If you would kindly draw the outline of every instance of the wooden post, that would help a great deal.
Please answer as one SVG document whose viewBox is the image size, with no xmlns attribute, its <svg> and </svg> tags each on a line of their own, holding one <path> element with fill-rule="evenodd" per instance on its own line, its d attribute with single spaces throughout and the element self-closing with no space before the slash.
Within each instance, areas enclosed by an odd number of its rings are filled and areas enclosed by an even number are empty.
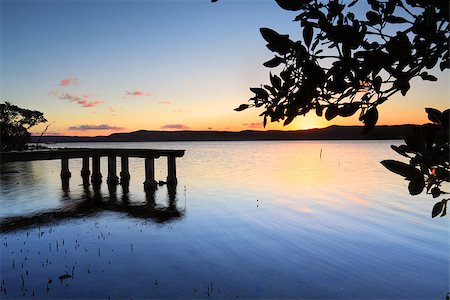
<svg viewBox="0 0 450 300">
<path fill-rule="evenodd" d="M 92 159 L 92 168 L 93 170 L 91 178 L 91 182 L 96 184 L 102 182 L 102 175 L 100 169 L 100 156 L 93 156 Z"/>
<path fill-rule="evenodd" d="M 108 156 L 108 174 L 107 181 L 108 185 L 117 185 L 119 180 L 118 176 L 117 178 L 116 165 L 116 157 L 115 155 L 112 155 Z"/>
<path fill-rule="evenodd" d="M 86 156 L 82 158 L 82 164 L 81 175 L 83 179 L 85 178 L 89 178 L 90 173 L 89 162 L 89 156 Z"/>
<path fill-rule="evenodd" d="M 168 169 L 167 184 L 171 184 L 176 185 L 177 183 L 176 171 L 176 167 L 175 156 L 169 156 L 167 157 L 168 165 Z"/>
<path fill-rule="evenodd" d="M 120 181 L 122 185 L 128 185 L 130 180 L 129 165 L 129 160 L 128 156 L 122 156 L 121 159 L 121 168 L 120 177 Z"/>
<path fill-rule="evenodd" d="M 61 160 L 61 168 L 60 177 L 63 179 L 67 179 L 71 177 L 71 173 L 69 169 L 69 162 L 68 158 L 63 157 Z"/>
<path fill-rule="evenodd" d="M 157 183 L 155 179 L 154 161 L 154 157 L 146 157 L 145 160 L 145 176 L 144 189 L 147 190 L 155 190 L 157 187 Z"/>
</svg>

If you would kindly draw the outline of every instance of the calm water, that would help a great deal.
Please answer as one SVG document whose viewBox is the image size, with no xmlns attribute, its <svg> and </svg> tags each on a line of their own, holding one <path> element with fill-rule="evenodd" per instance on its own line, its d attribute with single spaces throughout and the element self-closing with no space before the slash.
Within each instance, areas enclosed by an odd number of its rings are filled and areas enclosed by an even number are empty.
<svg viewBox="0 0 450 300">
<path fill-rule="evenodd" d="M 106 182 L 106 159 L 102 160 L 104 181 L 100 190 L 84 189 L 80 175 L 81 160 L 70 160 L 72 175 L 69 187 L 63 188 L 59 177 L 60 161 L 48 161 L 2 164 L 0 199 L 1 243 L 1 298 L 121 298 L 321 298 L 444 299 L 449 289 L 449 229 L 448 218 L 431 219 L 431 209 L 435 201 L 424 195 L 414 197 L 407 194 L 406 181 L 382 167 L 379 160 L 399 157 L 388 146 L 396 141 L 288 142 L 219 142 L 60 144 L 55 146 L 186 149 L 186 155 L 177 161 L 178 185 L 175 191 L 161 185 L 154 195 L 146 195 L 143 190 L 144 164 L 143 159 L 130 159 L 131 184 L 127 193 L 119 185 L 116 191 L 109 191 Z M 156 180 L 166 180 L 166 159 L 156 160 Z"/>
</svg>

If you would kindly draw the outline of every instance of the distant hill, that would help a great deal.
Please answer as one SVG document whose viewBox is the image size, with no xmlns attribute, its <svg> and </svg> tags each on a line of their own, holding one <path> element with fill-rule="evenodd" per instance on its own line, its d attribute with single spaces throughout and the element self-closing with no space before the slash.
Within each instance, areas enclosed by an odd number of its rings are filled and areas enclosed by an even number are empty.
<svg viewBox="0 0 450 300">
<path fill-rule="evenodd" d="M 362 134 L 363 126 L 333 126 L 317 129 L 287 131 L 275 130 L 262 131 L 248 130 L 238 132 L 224 131 L 192 131 L 188 130 L 180 131 L 153 131 L 141 130 L 128 133 L 115 133 L 108 136 L 83 137 L 77 136 L 43 136 L 40 143 L 73 142 L 140 142 L 163 141 L 243 141 L 266 140 L 373 140 L 402 139 L 411 132 L 413 127 L 417 127 L 419 125 L 395 125 L 393 126 L 377 126 L 371 132 L 366 135 Z M 38 137 L 33 135 L 32 142 L 36 142 Z"/>
</svg>

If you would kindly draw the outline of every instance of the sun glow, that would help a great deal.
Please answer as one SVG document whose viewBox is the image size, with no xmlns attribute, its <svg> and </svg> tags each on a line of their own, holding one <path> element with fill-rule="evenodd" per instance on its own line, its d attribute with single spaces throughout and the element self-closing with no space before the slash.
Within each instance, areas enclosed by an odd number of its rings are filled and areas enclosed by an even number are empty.
<svg viewBox="0 0 450 300">
<path fill-rule="evenodd" d="M 303 130 L 317 128 L 321 128 L 326 126 L 325 122 L 321 119 L 315 115 L 308 115 L 306 116 L 301 116 L 297 117 L 296 121 L 293 122 L 296 129 Z"/>
</svg>

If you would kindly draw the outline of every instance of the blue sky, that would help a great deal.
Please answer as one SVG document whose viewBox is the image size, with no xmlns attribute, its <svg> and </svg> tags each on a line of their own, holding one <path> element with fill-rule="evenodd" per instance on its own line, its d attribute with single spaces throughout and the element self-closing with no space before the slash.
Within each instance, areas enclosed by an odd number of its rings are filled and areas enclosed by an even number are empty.
<svg viewBox="0 0 450 300">
<path fill-rule="evenodd" d="M 17 105 L 42 111 L 52 124 L 49 131 L 66 134 L 105 134 L 115 131 L 130 131 L 142 129 L 156 130 L 165 128 L 203 130 L 211 129 L 222 130 L 262 129 L 258 111 L 254 110 L 237 113 L 232 110 L 252 96 L 249 87 L 268 82 L 268 70 L 261 65 L 272 57 L 259 33 L 259 27 L 269 27 L 283 33 L 289 33 L 295 39 L 299 39 L 298 24 L 291 21 L 296 14 L 282 10 L 274 1 L 232 1 L 222 0 L 216 3 L 208 1 L 1 1 L 1 100 L 11 102 Z M 402 124 L 408 115 L 421 115 L 425 106 L 448 107 L 448 72 L 440 75 L 440 82 L 432 84 L 433 94 L 430 98 L 429 87 L 419 84 L 408 95 L 408 108 L 405 108 L 405 99 L 398 98 L 383 109 L 391 112 L 400 106 L 406 109 L 406 117 L 397 121 Z M 294 129 L 330 125 L 311 117 L 301 118 L 286 129 Z M 379 121 L 390 125 L 396 121 L 387 112 Z M 346 125 L 356 120 L 336 120 Z M 268 128 L 282 129 L 280 125 L 272 125 Z M 425 102 L 417 99 L 427 97 Z"/>
</svg>

